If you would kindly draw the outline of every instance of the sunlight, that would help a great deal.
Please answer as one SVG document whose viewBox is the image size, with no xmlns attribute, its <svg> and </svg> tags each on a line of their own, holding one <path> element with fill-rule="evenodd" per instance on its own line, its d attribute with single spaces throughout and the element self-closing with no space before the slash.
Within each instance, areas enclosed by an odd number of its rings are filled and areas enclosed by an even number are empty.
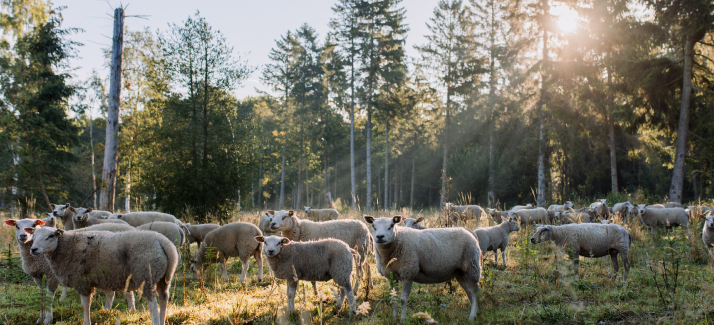
<svg viewBox="0 0 714 325">
<path fill-rule="evenodd" d="M 578 23 L 578 16 L 577 12 L 573 10 L 569 7 L 565 5 L 560 5 L 558 6 L 553 6 L 550 11 L 551 15 L 555 16 L 556 22 L 559 29 L 564 32 L 567 33 L 573 32 L 576 28 Z"/>
</svg>

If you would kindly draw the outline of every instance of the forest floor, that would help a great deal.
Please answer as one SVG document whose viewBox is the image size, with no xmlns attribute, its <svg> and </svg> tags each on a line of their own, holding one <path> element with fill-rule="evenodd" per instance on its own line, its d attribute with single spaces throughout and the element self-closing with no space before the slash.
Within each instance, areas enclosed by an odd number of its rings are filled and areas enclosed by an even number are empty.
<svg viewBox="0 0 714 325">
<path fill-rule="evenodd" d="M 536 226 L 523 226 L 519 232 L 511 234 L 507 254 L 507 268 L 495 265 L 492 251 L 487 253 L 480 284 L 478 324 L 714 324 L 714 262 L 701 242 L 701 221 L 697 220 L 691 227 L 691 240 L 684 229 L 656 232 L 655 240 L 636 222 L 624 223 L 634 238 L 629 256 L 632 267 L 627 284 L 622 281 L 622 262 L 619 275 L 614 280 L 610 258 L 580 258 L 580 279 L 572 274 L 572 264 L 549 242 L 534 245 L 529 242 Z M 246 284 L 239 283 L 240 261 L 231 258 L 228 268 L 230 282 L 224 282 L 216 265 L 209 267 L 202 281 L 192 274 L 186 260 L 179 266 L 172 284 L 168 315 L 168 324 L 398 324 L 393 319 L 389 281 L 376 272 L 374 261 L 370 256 L 374 285 L 367 297 L 363 285 L 357 298 L 357 304 L 370 309 L 364 314 L 350 317 L 346 307 L 337 311 L 334 302 L 336 287 L 333 282 L 319 283 L 319 296 L 314 295 L 310 283 L 301 281 L 296 300 L 296 313 L 286 315 L 286 281 L 273 279 L 265 262 L 264 281 L 257 282 L 257 263 L 252 259 Z M 42 301 L 39 288 L 22 271 L 14 237 L 14 229 L 3 225 L 0 229 L 0 242 L 2 249 L 0 260 L 0 324 L 35 324 Z M 444 324 L 466 324 L 470 306 L 464 292 L 454 280 L 451 284 L 414 285 L 409 299 L 407 324 L 439 323 Z M 99 324 L 151 324 L 145 301 L 137 301 L 138 312 L 128 311 L 122 293 L 116 296 L 113 311 L 102 310 L 105 294 L 98 292 L 92 302 L 92 322 Z M 82 317 L 82 310 L 77 293 L 70 289 L 66 300 L 53 302 L 55 324 L 80 324 Z M 406 217 L 425 216 L 427 227 L 442 224 L 445 219 L 437 210 L 414 212 L 403 210 L 380 213 L 386 215 L 402 214 Z M 258 213 L 237 213 L 232 221 L 247 221 L 257 223 Z M 342 218 L 358 218 L 357 214 L 342 214 Z M 465 226 L 472 229 L 477 225 L 472 221 Z M 188 257 L 183 247 L 183 259 Z M 190 251 L 197 251 L 194 243 Z"/>
</svg>

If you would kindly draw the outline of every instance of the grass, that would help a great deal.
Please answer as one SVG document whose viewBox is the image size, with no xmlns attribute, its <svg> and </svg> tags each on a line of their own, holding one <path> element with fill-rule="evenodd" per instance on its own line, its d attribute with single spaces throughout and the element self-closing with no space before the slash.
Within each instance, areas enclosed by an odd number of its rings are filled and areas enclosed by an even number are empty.
<svg viewBox="0 0 714 325">
<path fill-rule="evenodd" d="M 478 322 L 484 324 L 714 324 L 714 267 L 700 237 L 701 221 L 696 220 L 691 227 L 693 239 L 689 239 L 684 229 L 656 231 L 656 239 L 652 241 L 648 232 L 635 222 L 624 224 L 632 234 L 633 242 L 630 252 L 631 271 L 628 283 L 623 283 L 621 274 L 613 280 L 610 258 L 580 258 L 580 278 L 574 278 L 570 261 L 557 251 L 552 243 L 533 245 L 529 242 L 535 226 L 522 226 L 521 231 L 511 234 L 506 268 L 494 265 L 492 252 L 487 253 L 481 282 Z M 203 285 L 190 271 L 186 260 L 179 266 L 172 284 L 168 323 L 175 324 L 396 324 L 392 317 L 390 282 L 377 274 L 373 258 L 369 260 L 376 285 L 366 299 L 364 289 L 358 294 L 357 305 L 368 302 L 370 309 L 366 315 L 349 316 L 346 308 L 337 311 L 332 301 L 336 288 L 332 282 L 319 284 L 320 299 L 313 295 L 310 283 L 301 282 L 296 299 L 296 313 L 286 315 L 286 282 L 272 278 L 266 262 L 263 282 L 257 282 L 257 266 L 253 259 L 245 285 L 238 282 L 241 266 L 237 259 L 230 259 L 228 272 L 231 280 L 226 284 L 220 276 L 220 268 L 215 265 L 205 270 Z M 3 225 L 0 229 L 0 247 L 7 252 L 9 243 L 13 252 L 0 255 L 0 324 L 32 324 L 39 316 L 38 287 L 21 271 L 19 256 L 13 241 L 14 229 Z M 422 324 L 431 319 L 442 324 L 464 324 L 468 316 L 469 304 L 463 291 L 454 280 L 452 284 L 414 284 L 408 306 L 407 324 Z M 112 311 L 101 310 L 106 296 L 98 291 L 92 303 L 92 322 L 99 324 L 151 324 L 145 301 L 137 301 L 138 312 L 128 311 L 122 294 L 118 294 Z M 82 311 L 77 293 L 68 289 L 68 298 L 63 302 L 53 301 L 55 324 L 81 324 Z M 427 226 L 443 225 L 446 219 L 437 211 L 403 211 L 377 212 L 374 216 L 401 214 L 410 217 L 425 216 Z M 257 222 L 258 213 L 238 213 L 233 220 Z M 472 221 L 465 225 L 472 230 L 476 225 Z M 348 218 L 361 217 L 354 214 L 342 214 Z"/>
</svg>

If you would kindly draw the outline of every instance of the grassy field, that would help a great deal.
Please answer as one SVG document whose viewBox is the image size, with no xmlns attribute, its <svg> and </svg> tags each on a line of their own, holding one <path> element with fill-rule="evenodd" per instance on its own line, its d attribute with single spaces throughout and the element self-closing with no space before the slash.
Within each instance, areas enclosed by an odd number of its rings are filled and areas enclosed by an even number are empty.
<svg viewBox="0 0 714 325">
<path fill-rule="evenodd" d="M 622 272 L 613 280 L 610 258 L 580 258 L 580 279 L 574 278 L 570 261 L 557 251 L 552 243 L 532 244 L 528 241 L 534 230 L 534 226 L 522 226 L 521 231 L 511 234 L 506 269 L 495 265 L 490 251 L 484 264 L 479 305 L 478 324 L 714 324 L 714 267 L 709 254 L 701 242 L 702 221 L 694 220 L 691 240 L 684 229 L 656 232 L 655 240 L 636 222 L 623 223 L 633 236 L 630 258 L 632 266 L 628 283 L 622 282 Z M 239 283 L 240 261 L 232 258 L 229 265 L 230 282 L 226 283 L 219 276 L 219 268 L 212 265 L 199 280 L 190 271 L 186 260 L 179 266 L 172 286 L 168 320 L 170 324 L 386 324 L 399 323 L 391 318 L 393 298 L 389 281 L 377 274 L 372 257 L 370 261 L 375 278 L 374 287 L 368 295 L 362 289 L 356 299 L 363 313 L 350 317 L 346 307 L 336 311 L 334 301 L 336 286 L 331 282 L 319 284 L 319 296 L 314 296 L 310 283 L 301 282 L 296 301 L 296 313 L 286 315 L 286 282 L 272 278 L 265 262 L 264 282 L 257 282 L 257 267 L 253 259 L 246 284 Z M 3 225 L 0 229 L 0 324 L 35 324 L 42 302 L 39 288 L 22 272 L 14 237 L 14 228 Z M 452 284 L 414 285 L 408 307 L 408 324 L 421 324 L 435 321 L 442 324 L 464 324 L 468 316 L 468 299 L 454 280 Z M 105 295 L 98 291 L 92 304 L 92 321 L 99 324 L 151 324 L 145 301 L 137 302 L 138 312 L 127 311 L 123 294 L 118 294 L 112 311 L 102 310 Z M 67 300 L 53 303 L 55 324 L 81 324 L 81 308 L 78 295 L 69 289 Z M 413 212 L 404 210 L 380 213 L 386 215 L 425 216 L 427 226 L 437 226 L 446 220 L 438 211 Z M 257 223 L 258 215 L 254 213 L 236 213 L 233 221 L 247 221 Z M 342 218 L 362 218 L 356 214 L 343 214 Z M 477 226 L 472 220 L 466 227 L 472 229 Z"/>
</svg>

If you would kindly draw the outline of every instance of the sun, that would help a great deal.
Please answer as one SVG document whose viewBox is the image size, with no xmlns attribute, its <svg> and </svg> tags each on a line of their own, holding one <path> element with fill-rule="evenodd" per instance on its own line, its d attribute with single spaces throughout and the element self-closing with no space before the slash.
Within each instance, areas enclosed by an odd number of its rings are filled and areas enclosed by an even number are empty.
<svg viewBox="0 0 714 325">
<path fill-rule="evenodd" d="M 577 27 L 579 18 L 577 12 L 573 10 L 569 7 L 564 5 L 560 5 L 551 7 L 550 14 L 555 16 L 557 27 L 562 31 L 566 33 L 573 32 Z"/>
</svg>

